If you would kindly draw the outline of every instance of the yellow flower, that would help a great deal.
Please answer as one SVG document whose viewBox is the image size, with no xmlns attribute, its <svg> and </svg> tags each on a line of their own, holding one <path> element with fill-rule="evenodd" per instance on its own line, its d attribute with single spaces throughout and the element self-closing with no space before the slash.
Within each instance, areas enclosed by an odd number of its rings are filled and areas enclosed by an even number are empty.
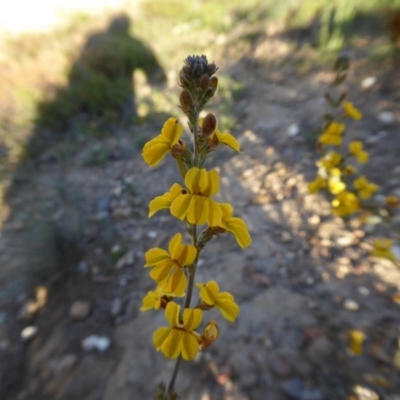
<svg viewBox="0 0 400 400">
<path fill-rule="evenodd" d="M 203 348 L 208 348 L 214 340 L 215 341 L 219 336 L 219 329 L 217 325 L 216 324 L 215 320 L 212 320 L 205 326 L 203 334 L 201 337 L 201 344 Z"/>
<path fill-rule="evenodd" d="M 344 182 L 341 181 L 341 173 L 340 169 L 336 168 L 332 168 L 330 176 L 329 178 L 328 185 L 329 189 L 332 194 L 336 195 L 345 190 L 346 186 Z"/>
<path fill-rule="evenodd" d="M 316 193 L 320 190 L 327 187 L 327 180 L 319 176 L 317 176 L 316 179 L 308 184 L 308 189 L 311 194 L 315 194 Z"/>
<path fill-rule="evenodd" d="M 183 269 L 184 267 L 193 263 L 197 254 L 197 250 L 195 246 L 182 244 L 182 235 L 178 232 L 171 240 L 169 243 L 169 252 L 160 248 L 153 248 L 147 251 L 145 255 L 146 262 L 145 267 L 154 267 L 150 273 L 150 277 L 155 280 L 164 294 L 175 296 L 182 296 L 184 295 L 187 283 L 187 279 Z"/>
<path fill-rule="evenodd" d="M 233 208 L 230 204 L 226 203 L 221 203 L 220 205 L 222 212 L 222 217 L 221 222 L 218 226 L 234 235 L 237 242 L 242 249 L 251 245 L 252 240 L 247 227 L 245 221 L 240 218 L 236 217 L 232 217 L 233 213 Z"/>
<path fill-rule="evenodd" d="M 333 213 L 342 217 L 348 216 L 353 214 L 360 210 L 360 204 L 359 200 L 355 194 L 347 191 L 343 191 L 337 195 L 334 200 L 332 200 Z"/>
<path fill-rule="evenodd" d="M 328 172 L 333 168 L 337 166 L 341 161 L 342 160 L 342 156 L 338 153 L 336 152 L 332 152 L 328 154 L 320 161 L 320 165 Z"/>
<path fill-rule="evenodd" d="M 208 283 L 204 284 L 197 283 L 198 288 L 200 289 L 199 294 L 200 298 L 209 306 L 214 306 L 218 308 L 222 314 L 224 318 L 231 322 L 234 322 L 238 315 L 240 310 L 238 305 L 234 301 L 234 297 L 230 293 L 226 292 L 220 293 L 218 284 L 214 281 L 209 281 Z"/>
<path fill-rule="evenodd" d="M 348 333 L 348 342 L 349 340 L 348 346 L 349 350 L 355 355 L 361 355 L 363 352 L 363 345 L 366 338 L 366 336 L 362 331 L 356 330 L 350 330 L 346 333 Z"/>
<path fill-rule="evenodd" d="M 358 191 L 358 195 L 363 199 L 368 199 L 378 190 L 379 186 L 375 184 L 369 182 L 365 176 L 361 176 L 353 182 L 353 187 Z"/>
<path fill-rule="evenodd" d="M 157 310 L 162 307 L 163 301 L 163 293 L 161 289 L 162 288 L 157 287 L 155 291 L 149 291 L 143 299 L 142 302 L 142 306 L 139 311 L 146 311 L 152 309 L 153 309 Z"/>
<path fill-rule="evenodd" d="M 165 317 L 170 326 L 171 327 L 161 327 L 156 330 L 153 335 L 153 342 L 157 350 L 162 352 L 167 358 L 175 359 L 181 355 L 186 360 L 190 360 L 195 358 L 199 351 L 199 343 L 201 339 L 200 335 L 196 332 L 194 330 L 198 328 L 202 320 L 202 311 L 199 309 L 194 309 L 186 308 L 183 312 L 183 322 L 181 323 L 179 318 L 180 310 L 180 306 L 173 302 L 169 302 L 165 311 Z"/>
<path fill-rule="evenodd" d="M 183 131 L 183 127 L 179 124 L 177 119 L 173 118 L 169 118 L 165 123 L 160 134 L 156 137 L 145 144 L 142 155 L 146 163 L 151 166 L 155 166 L 171 151 L 173 146 L 177 144 L 180 138 Z"/>
<path fill-rule="evenodd" d="M 172 201 L 179 195 L 184 191 L 186 192 L 179 184 L 175 183 L 171 187 L 169 192 L 167 192 L 160 196 L 158 196 L 152 200 L 149 204 L 149 213 L 148 217 L 150 218 L 151 217 L 158 211 L 165 208 L 170 208 Z"/>
<path fill-rule="evenodd" d="M 181 220 L 187 219 L 190 224 L 203 224 L 207 223 L 210 226 L 217 226 L 221 224 L 222 211 L 219 203 L 210 198 L 219 191 L 220 183 L 219 173 L 215 170 L 208 171 L 194 167 L 186 172 L 185 183 L 188 191 L 183 191 L 171 202 L 170 211 L 173 216 Z"/>
<path fill-rule="evenodd" d="M 355 156 L 358 162 L 363 163 L 364 163 L 368 162 L 369 156 L 368 152 L 364 151 L 363 148 L 363 143 L 360 141 L 352 141 L 348 146 L 350 154 Z"/>
<path fill-rule="evenodd" d="M 238 152 L 240 152 L 240 145 L 236 138 L 227 132 L 225 132 L 221 133 L 220 130 L 216 129 L 210 136 L 208 140 L 208 142 L 211 148 L 214 149 L 220 144 L 224 144 L 228 146 L 234 150 Z M 203 123 L 204 119 L 205 118 L 200 118 L 199 123 L 201 128 Z"/>
<path fill-rule="evenodd" d="M 375 239 L 373 243 L 373 249 L 370 254 L 370 256 L 385 258 L 395 262 L 396 258 L 394 254 L 391 249 L 393 245 L 393 244 L 392 240 L 388 239 Z"/>
<path fill-rule="evenodd" d="M 342 104 L 342 106 L 344 110 L 345 116 L 346 116 L 355 120 L 360 120 L 362 117 L 362 113 L 350 102 L 344 101 Z"/>
<path fill-rule="evenodd" d="M 345 125 L 341 123 L 335 122 L 331 122 L 326 128 L 324 132 L 322 134 L 319 139 L 319 143 L 323 144 L 324 145 L 332 145 L 337 146 L 341 145 L 342 141 L 342 135 L 345 129 Z"/>
</svg>

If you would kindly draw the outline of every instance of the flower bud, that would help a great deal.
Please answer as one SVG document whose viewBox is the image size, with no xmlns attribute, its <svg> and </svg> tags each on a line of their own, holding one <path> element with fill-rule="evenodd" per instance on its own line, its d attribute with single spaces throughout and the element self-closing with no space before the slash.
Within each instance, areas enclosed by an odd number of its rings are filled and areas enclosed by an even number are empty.
<svg viewBox="0 0 400 400">
<path fill-rule="evenodd" d="M 217 88 L 218 84 L 218 78 L 215 76 L 214 76 L 210 78 L 209 84 L 212 90 L 215 92 Z"/>
<path fill-rule="evenodd" d="M 219 337 L 219 329 L 214 320 L 212 320 L 205 326 L 204 331 L 202 337 L 202 344 L 203 348 L 208 348 L 212 343 L 214 341 Z"/>
<path fill-rule="evenodd" d="M 194 109 L 193 108 L 194 105 L 193 100 L 189 92 L 185 89 L 183 89 L 181 93 L 179 98 L 180 104 L 184 112 L 187 113 Z"/>
<path fill-rule="evenodd" d="M 203 121 L 202 128 L 202 136 L 205 137 L 205 138 L 210 136 L 215 130 L 217 126 L 217 121 L 215 116 L 211 113 L 210 113 L 208 114 L 207 114 Z"/>
<path fill-rule="evenodd" d="M 208 76 L 209 75 L 204 74 L 201 78 L 198 85 L 203 91 L 206 91 L 209 87 L 210 80 Z"/>
</svg>

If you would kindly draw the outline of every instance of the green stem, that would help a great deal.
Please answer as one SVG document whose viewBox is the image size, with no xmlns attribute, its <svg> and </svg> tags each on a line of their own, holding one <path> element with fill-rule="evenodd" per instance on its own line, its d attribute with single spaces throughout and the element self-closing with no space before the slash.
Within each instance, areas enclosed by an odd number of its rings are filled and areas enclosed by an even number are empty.
<svg viewBox="0 0 400 400">
<path fill-rule="evenodd" d="M 182 159 L 180 158 L 176 158 L 177 163 L 182 177 L 184 179 L 186 174 L 186 170 Z"/>
</svg>

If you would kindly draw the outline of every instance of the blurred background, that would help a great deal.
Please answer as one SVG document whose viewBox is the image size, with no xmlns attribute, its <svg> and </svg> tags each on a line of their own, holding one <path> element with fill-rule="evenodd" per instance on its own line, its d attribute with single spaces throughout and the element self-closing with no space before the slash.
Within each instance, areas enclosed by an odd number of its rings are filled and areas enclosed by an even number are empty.
<svg viewBox="0 0 400 400">
<path fill-rule="evenodd" d="M 198 273 L 198 281 L 216 279 L 223 290 L 232 291 L 243 310 L 236 324 L 224 323 L 218 314 L 209 313 L 220 322 L 221 339 L 191 364 L 184 363 L 176 385 L 182 399 L 205 400 L 229 399 L 310 400 L 400 400 L 400 273 L 390 261 L 367 258 L 372 239 L 381 235 L 394 239 L 394 250 L 400 253 L 399 234 L 377 222 L 366 227 L 355 221 L 349 225 L 331 215 L 329 203 L 321 196 L 308 195 L 306 184 L 315 177 L 316 139 L 323 115 L 329 110 L 323 97 L 334 77 L 332 65 L 339 54 L 345 54 L 352 62 L 346 86 L 348 97 L 364 113 L 364 120 L 349 124 L 348 140 L 362 140 L 372 157 L 362 172 L 382 187 L 378 195 L 400 195 L 400 110 L 400 0 L 237 0 L 201 1 L 125 0 L 37 1 L 17 0 L 0 8 L 0 400 L 87 399 L 151 399 L 157 384 L 171 375 L 173 364 L 152 348 L 151 333 L 165 322 L 162 313 L 139 313 L 142 296 L 154 286 L 143 267 L 145 253 L 151 246 L 167 247 L 171 232 L 183 230 L 166 212 L 148 220 L 147 205 L 152 198 L 168 190 L 179 174 L 171 159 L 150 170 L 141 159 L 141 150 L 145 142 L 158 134 L 167 117 L 176 116 L 187 125 L 178 104 L 178 72 L 187 56 L 204 54 L 218 65 L 219 88 L 208 109 L 216 113 L 220 130 L 228 130 L 240 140 L 244 154 L 233 154 L 225 148 L 210 157 L 209 167 L 218 165 L 223 179 L 219 200 L 232 202 L 237 215 L 245 219 L 253 236 L 253 246 L 240 252 L 231 236 L 218 237 L 205 250 Z"/>
</svg>

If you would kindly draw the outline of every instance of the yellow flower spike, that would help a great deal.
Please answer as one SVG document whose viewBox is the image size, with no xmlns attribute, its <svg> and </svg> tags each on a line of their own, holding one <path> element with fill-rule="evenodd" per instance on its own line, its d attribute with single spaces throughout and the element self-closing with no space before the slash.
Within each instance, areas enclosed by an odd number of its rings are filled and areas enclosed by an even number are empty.
<svg viewBox="0 0 400 400">
<path fill-rule="evenodd" d="M 169 252 L 160 248 L 152 248 L 145 253 L 146 262 L 145 267 L 153 267 L 150 273 L 150 277 L 156 281 L 163 293 L 167 295 L 179 297 L 185 294 L 187 283 L 187 279 L 184 271 L 183 270 L 184 267 L 193 263 L 197 254 L 197 249 L 192 245 L 186 245 L 182 244 L 182 235 L 178 232 L 171 240 L 169 244 Z"/>
<path fill-rule="evenodd" d="M 316 193 L 322 189 L 327 187 L 327 180 L 319 176 L 317 176 L 316 179 L 308 184 L 308 189 L 311 194 L 315 194 Z"/>
<path fill-rule="evenodd" d="M 233 208 L 230 204 L 226 203 L 221 203 L 222 217 L 221 222 L 219 226 L 228 232 L 232 233 L 235 237 L 238 244 L 241 248 L 245 248 L 251 245 L 252 239 L 248 231 L 245 221 L 240 218 L 236 217 L 232 217 L 233 213 Z"/>
<path fill-rule="evenodd" d="M 363 116 L 361 112 L 350 102 L 344 101 L 342 104 L 342 106 L 344 110 L 344 115 L 355 120 L 360 120 L 362 117 Z"/>
<path fill-rule="evenodd" d="M 337 146 L 341 145 L 342 141 L 342 136 L 345 129 L 345 125 L 341 123 L 335 122 L 331 122 L 326 128 L 325 130 L 319 138 L 319 143 L 323 144 L 324 145 L 330 145 Z"/>
<path fill-rule="evenodd" d="M 226 292 L 219 292 L 219 288 L 218 284 L 214 281 L 210 281 L 205 284 L 198 283 L 196 284 L 200 290 L 199 293 L 200 298 L 209 306 L 214 306 L 218 308 L 222 314 L 224 318 L 231 322 L 234 322 L 238 315 L 240 310 L 238 305 L 235 303 L 234 298 L 230 293 Z"/>
<path fill-rule="evenodd" d="M 165 123 L 160 134 L 158 136 L 146 143 L 143 149 L 142 156 L 145 162 L 151 167 L 155 166 L 171 151 L 173 146 L 177 144 L 182 134 L 183 130 L 183 126 L 179 124 L 177 118 L 169 118 Z"/>
<path fill-rule="evenodd" d="M 170 207 L 170 211 L 173 216 L 181 220 L 187 219 L 188 222 L 194 224 L 203 224 L 207 223 L 210 226 L 217 226 L 220 224 L 222 215 L 220 204 L 210 198 L 219 191 L 220 183 L 219 175 L 216 170 L 208 171 L 194 167 L 189 169 L 185 177 L 185 184 L 189 192 L 182 191 L 172 202 Z"/>
<path fill-rule="evenodd" d="M 355 156 L 358 162 L 363 163 L 364 163 L 368 162 L 369 158 L 369 156 L 368 152 L 364 151 L 363 148 L 363 143 L 360 141 L 354 141 L 350 143 L 348 147 L 349 151 L 350 154 Z"/>
<path fill-rule="evenodd" d="M 153 335 L 153 342 L 157 350 L 162 352 L 167 358 L 174 359 L 181 355 L 186 360 L 190 360 L 195 358 L 199 351 L 199 344 L 200 336 L 197 332 L 193 331 L 198 328 L 202 320 L 202 311 L 199 309 L 185 309 L 183 315 L 183 325 L 179 321 L 180 306 L 173 302 L 169 302 L 165 311 L 165 318 L 171 327 L 161 327 L 156 330 Z"/>
<path fill-rule="evenodd" d="M 202 339 L 201 344 L 203 348 L 208 348 L 212 343 L 214 341 L 219 337 L 219 329 L 214 319 L 205 326 L 202 337 L 200 338 Z"/>
<path fill-rule="evenodd" d="M 366 200 L 372 197 L 372 196 L 379 188 L 379 186 L 368 181 L 368 180 L 365 176 L 361 176 L 353 182 L 353 186 L 358 192 L 358 194 L 361 198 Z"/>
<path fill-rule="evenodd" d="M 385 258 L 394 261 L 396 260 L 396 256 L 394 254 L 391 249 L 393 245 L 393 241 L 389 239 L 375 239 L 373 243 L 373 249 L 370 254 L 370 256 Z"/>
<path fill-rule="evenodd" d="M 153 199 L 149 204 L 149 213 L 148 218 L 152 217 L 155 213 L 162 209 L 169 208 L 170 208 L 171 204 L 176 197 L 181 194 L 184 190 L 179 184 L 175 183 L 170 189 L 170 191 L 165 193 L 164 194 Z"/>
</svg>

